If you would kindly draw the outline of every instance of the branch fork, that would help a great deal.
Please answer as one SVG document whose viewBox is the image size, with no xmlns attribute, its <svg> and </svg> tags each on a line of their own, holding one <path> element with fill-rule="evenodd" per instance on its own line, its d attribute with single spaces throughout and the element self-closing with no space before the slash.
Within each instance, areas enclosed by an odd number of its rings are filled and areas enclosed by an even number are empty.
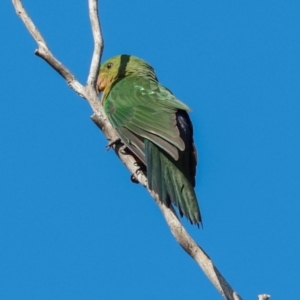
<svg viewBox="0 0 300 300">
<path fill-rule="evenodd" d="M 23 22 L 29 32 L 37 43 L 38 49 L 34 51 L 36 55 L 44 60 L 65 79 L 68 84 L 77 94 L 86 99 L 93 111 L 91 118 L 100 129 L 109 141 L 114 141 L 118 139 L 118 136 L 105 115 L 102 107 L 96 93 L 95 87 L 98 70 L 104 46 L 98 14 L 98 0 L 88 0 L 89 14 L 94 42 L 94 49 L 86 85 L 82 85 L 68 69 L 58 60 L 54 56 L 49 49 L 46 42 L 24 8 L 21 0 L 11 0 L 17 13 Z M 157 195 L 148 188 L 146 175 L 142 172 L 138 172 L 138 164 L 134 157 L 129 154 L 122 151 L 122 144 L 114 144 L 112 147 L 119 158 L 126 167 L 135 177 L 148 191 L 151 195 L 160 209 L 173 235 L 182 248 L 194 259 L 215 287 L 224 298 L 230 300 L 241 300 L 242 298 L 234 291 L 214 265 L 211 259 L 205 252 L 189 235 L 179 220 L 173 208 L 167 208 L 160 200 Z M 266 294 L 257 296 L 259 300 L 266 300 L 271 297 Z"/>
</svg>

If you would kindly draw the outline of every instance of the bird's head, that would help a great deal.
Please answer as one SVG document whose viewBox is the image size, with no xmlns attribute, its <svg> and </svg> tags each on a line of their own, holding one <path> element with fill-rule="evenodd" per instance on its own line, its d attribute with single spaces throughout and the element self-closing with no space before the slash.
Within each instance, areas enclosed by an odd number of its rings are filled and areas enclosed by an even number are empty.
<svg viewBox="0 0 300 300">
<path fill-rule="evenodd" d="M 141 59 L 134 56 L 124 54 L 113 57 L 109 59 L 101 65 L 96 87 L 98 92 L 105 92 L 109 90 L 112 84 L 116 82 L 126 76 L 132 75 L 133 74 L 137 75 L 150 74 L 152 78 L 156 78 L 154 72 L 153 68 L 147 63 Z"/>
</svg>

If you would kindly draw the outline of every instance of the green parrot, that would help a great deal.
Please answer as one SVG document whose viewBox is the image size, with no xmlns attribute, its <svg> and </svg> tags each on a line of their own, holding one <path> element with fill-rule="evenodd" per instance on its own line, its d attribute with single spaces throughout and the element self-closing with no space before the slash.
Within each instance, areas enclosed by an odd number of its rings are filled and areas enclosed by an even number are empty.
<svg viewBox="0 0 300 300">
<path fill-rule="evenodd" d="M 169 208 L 172 202 L 179 210 L 181 216 L 185 216 L 193 224 L 199 225 L 202 221 L 196 195 L 194 191 L 197 159 L 196 151 L 193 140 L 193 127 L 187 112 L 190 111 L 189 107 L 180 101 L 165 87 L 159 83 L 153 68 L 146 62 L 134 56 L 128 55 L 118 55 L 101 64 L 99 76 L 97 80 L 97 90 L 102 93 L 101 101 L 106 115 L 122 141 L 129 149 L 142 163 L 146 168 L 149 189 L 158 194 L 160 200 Z"/>
</svg>

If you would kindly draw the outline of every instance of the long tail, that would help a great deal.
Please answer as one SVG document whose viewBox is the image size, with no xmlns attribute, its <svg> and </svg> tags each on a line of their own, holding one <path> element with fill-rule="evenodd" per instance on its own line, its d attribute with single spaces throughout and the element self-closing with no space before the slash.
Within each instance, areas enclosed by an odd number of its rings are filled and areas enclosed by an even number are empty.
<svg viewBox="0 0 300 300">
<path fill-rule="evenodd" d="M 199 226 L 202 221 L 200 212 L 196 196 L 191 178 L 188 179 L 184 172 L 186 166 L 184 166 L 185 161 L 182 157 L 177 161 L 176 161 L 160 148 L 148 140 L 145 140 L 145 152 L 147 167 L 147 175 L 149 188 L 157 193 L 164 204 L 169 207 L 171 203 L 177 206 L 181 216 L 185 215 L 190 222 Z"/>
</svg>

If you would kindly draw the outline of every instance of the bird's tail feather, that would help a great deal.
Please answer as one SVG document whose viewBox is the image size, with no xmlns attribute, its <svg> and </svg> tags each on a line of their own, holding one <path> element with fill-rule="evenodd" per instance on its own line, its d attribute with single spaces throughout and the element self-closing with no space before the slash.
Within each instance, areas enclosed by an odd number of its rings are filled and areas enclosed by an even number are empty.
<svg viewBox="0 0 300 300">
<path fill-rule="evenodd" d="M 145 143 L 145 154 L 147 162 L 147 175 L 149 188 L 158 194 L 160 199 L 165 205 L 169 207 L 171 203 L 178 207 L 181 216 L 185 215 L 192 224 L 197 224 L 201 223 L 201 216 L 195 192 L 192 184 L 183 173 L 178 162 L 176 161 L 165 152 L 148 140 Z"/>
</svg>

